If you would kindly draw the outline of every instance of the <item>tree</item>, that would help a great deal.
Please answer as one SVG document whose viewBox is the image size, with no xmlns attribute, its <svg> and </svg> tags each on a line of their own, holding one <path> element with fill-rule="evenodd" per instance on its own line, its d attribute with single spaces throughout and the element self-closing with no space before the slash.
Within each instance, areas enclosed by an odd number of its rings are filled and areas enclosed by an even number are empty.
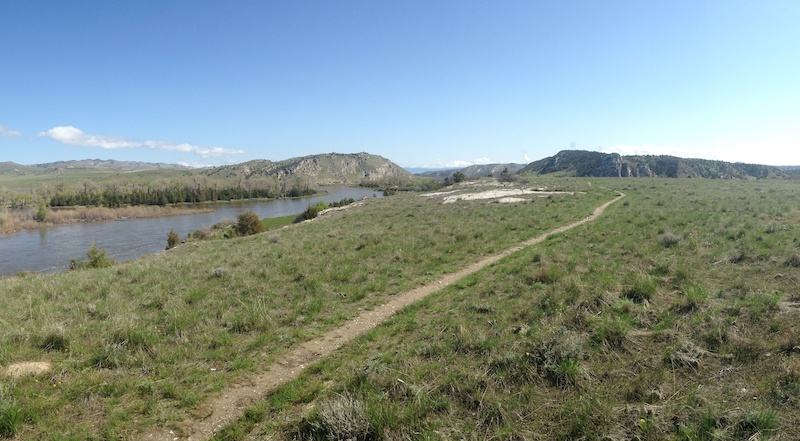
<svg viewBox="0 0 800 441">
<path fill-rule="evenodd" d="M 170 230 L 167 237 L 167 244 L 166 248 L 167 250 L 171 249 L 175 247 L 179 244 L 180 240 L 179 236 L 174 230 Z"/>
<path fill-rule="evenodd" d="M 467 178 L 465 174 L 463 172 L 459 171 L 452 175 L 452 181 L 455 183 L 459 183 L 463 181 Z"/>
<path fill-rule="evenodd" d="M 105 249 L 99 249 L 93 241 L 91 247 L 87 253 L 87 260 L 85 261 L 75 259 L 71 260 L 69 267 L 72 270 L 77 270 L 89 268 L 105 268 L 116 264 L 116 260 L 112 257 L 108 257 Z"/>
<path fill-rule="evenodd" d="M 46 203 L 44 198 L 39 199 L 39 205 L 38 210 L 35 216 L 34 215 L 34 220 L 38 222 L 44 222 L 46 218 L 47 214 L 46 207 Z"/>
<path fill-rule="evenodd" d="M 238 234 L 243 236 L 248 235 L 259 233 L 263 231 L 263 227 L 259 218 L 255 213 L 251 212 L 247 212 L 240 214 L 237 218 L 238 221 L 236 226 L 236 230 Z"/>
</svg>

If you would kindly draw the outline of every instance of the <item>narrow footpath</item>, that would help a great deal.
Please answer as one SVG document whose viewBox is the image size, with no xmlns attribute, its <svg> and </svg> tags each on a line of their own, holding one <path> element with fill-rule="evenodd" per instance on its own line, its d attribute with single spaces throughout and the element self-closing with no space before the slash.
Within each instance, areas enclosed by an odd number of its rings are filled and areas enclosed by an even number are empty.
<svg viewBox="0 0 800 441">
<path fill-rule="evenodd" d="M 493 255 L 484 258 L 457 272 L 446 275 L 442 278 L 393 297 L 390 302 L 376 307 L 313 340 L 307 341 L 288 353 L 284 359 L 268 367 L 266 371 L 252 378 L 248 384 L 231 386 L 209 400 L 206 406 L 206 411 L 199 418 L 182 421 L 175 430 L 159 429 L 149 431 L 140 438 L 144 440 L 167 441 L 183 440 L 197 441 L 210 439 L 225 426 L 241 417 L 246 409 L 257 402 L 282 385 L 298 377 L 305 368 L 318 361 L 357 337 L 374 328 L 388 319 L 397 311 L 492 264 L 509 255 L 525 248 L 542 242 L 552 235 L 566 231 L 592 221 L 599 217 L 607 207 L 626 196 L 623 192 L 618 192 L 618 196 L 596 208 L 590 216 L 550 231 Z"/>
</svg>

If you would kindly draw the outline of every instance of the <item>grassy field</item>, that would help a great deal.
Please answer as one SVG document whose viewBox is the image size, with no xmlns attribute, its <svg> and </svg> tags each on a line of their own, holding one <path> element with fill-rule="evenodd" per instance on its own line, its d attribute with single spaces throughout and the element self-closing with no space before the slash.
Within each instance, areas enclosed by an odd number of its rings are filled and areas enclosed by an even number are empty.
<svg viewBox="0 0 800 441">
<path fill-rule="evenodd" d="M 207 397 L 260 371 L 289 350 L 397 294 L 553 228 L 587 216 L 597 206 L 614 197 L 615 193 L 583 180 L 538 180 L 530 185 L 581 192 L 506 204 L 483 201 L 462 201 L 442 205 L 442 199 L 409 194 L 372 199 L 364 206 L 332 213 L 310 222 L 247 237 L 189 242 L 170 251 L 109 268 L 50 275 L 30 275 L 0 279 L 0 366 L 29 361 L 52 363 L 51 373 L 0 380 L 0 436 L 15 436 L 21 439 L 128 439 L 152 427 L 170 427 L 187 418 L 203 416 Z"/>
<path fill-rule="evenodd" d="M 262 227 L 267 230 L 278 228 L 292 224 L 297 215 L 290 215 L 289 216 L 285 216 L 273 218 L 265 218 L 261 220 Z"/>
<path fill-rule="evenodd" d="M 216 437 L 221 440 L 246 439 L 562 439 L 713 440 L 796 439 L 800 420 L 800 239 L 797 182 L 632 179 L 591 181 L 622 190 L 629 195 L 594 222 L 556 236 L 541 245 L 528 248 L 401 312 L 390 321 L 332 355 L 246 412 L 244 417 Z M 546 218 L 553 212 L 537 211 L 535 219 Z M 455 209 L 483 204 L 459 204 Z"/>
</svg>

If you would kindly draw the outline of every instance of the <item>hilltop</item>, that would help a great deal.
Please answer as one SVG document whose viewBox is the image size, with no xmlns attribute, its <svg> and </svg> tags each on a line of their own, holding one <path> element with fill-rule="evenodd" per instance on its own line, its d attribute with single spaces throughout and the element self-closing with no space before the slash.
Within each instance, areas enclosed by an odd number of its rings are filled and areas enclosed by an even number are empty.
<svg viewBox="0 0 800 441">
<path fill-rule="evenodd" d="M 201 174 L 210 178 L 235 179 L 257 177 L 275 177 L 280 179 L 285 177 L 300 176 L 310 181 L 312 185 L 318 186 L 333 185 L 360 185 L 364 183 L 389 183 L 398 184 L 409 180 L 413 175 L 401 167 L 389 160 L 377 155 L 362 152 L 355 154 L 345 154 L 333 153 L 304 156 L 275 162 L 268 160 L 255 160 L 233 165 L 217 167 L 205 170 Z"/>
<path fill-rule="evenodd" d="M 16 176 L 33 175 L 59 174 L 92 171 L 133 171 L 156 170 L 182 170 L 189 169 L 189 167 L 177 164 L 155 163 L 131 161 L 103 160 L 99 159 L 87 159 L 81 160 L 61 161 L 30 165 L 23 165 L 12 162 L 6 162 L 0 163 L 0 175 Z"/>
<path fill-rule="evenodd" d="M 769 178 L 782 178 L 788 175 L 778 167 L 754 164 L 732 163 L 723 161 L 681 158 L 672 156 L 622 156 L 618 154 L 575 150 L 564 150 L 553 156 L 532 162 L 519 171 L 520 174 L 528 173 L 539 174 L 557 174 L 561 176 L 588 177 L 660 177 L 683 178 L 740 179 Z"/>
<path fill-rule="evenodd" d="M 497 177 L 505 170 L 510 174 L 523 174 L 552 175 L 570 177 L 660 177 L 683 178 L 738 179 L 788 178 L 797 175 L 797 167 L 778 167 L 754 164 L 734 163 L 722 161 L 650 155 L 624 156 L 614 153 L 607 153 L 577 150 L 564 150 L 553 156 L 544 158 L 527 164 L 504 163 L 496 164 L 474 165 L 458 169 L 435 170 L 418 173 L 415 176 L 439 179 L 444 179 L 459 173 L 470 179 L 492 175 Z"/>
<path fill-rule="evenodd" d="M 93 159 L 54 162 L 31 165 L 24 165 L 11 162 L 0 163 L 0 176 L 10 178 L 28 176 L 45 177 L 49 175 L 58 175 L 82 174 L 88 178 L 96 177 L 105 178 L 111 171 L 115 175 L 120 172 L 173 171 L 177 173 L 157 176 L 170 176 L 175 177 L 195 175 L 221 181 L 236 181 L 268 177 L 280 179 L 289 178 L 301 178 L 312 186 L 341 185 L 360 185 L 364 183 L 404 183 L 414 176 L 388 159 L 363 152 L 354 154 L 327 153 L 298 157 L 277 161 L 262 159 L 253 160 L 237 164 L 200 169 L 194 169 L 183 165 L 173 164 Z"/>
</svg>

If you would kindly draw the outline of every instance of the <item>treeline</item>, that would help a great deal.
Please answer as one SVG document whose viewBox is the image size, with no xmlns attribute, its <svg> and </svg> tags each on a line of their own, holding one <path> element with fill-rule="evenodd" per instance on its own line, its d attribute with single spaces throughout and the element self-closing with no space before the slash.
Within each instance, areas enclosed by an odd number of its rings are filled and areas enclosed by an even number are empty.
<svg viewBox="0 0 800 441">
<path fill-rule="evenodd" d="M 140 184 L 131 185 L 109 184 L 102 187 L 87 187 L 69 190 L 63 189 L 52 194 L 49 199 L 49 205 L 53 207 L 74 206 L 97 206 L 116 207 L 132 205 L 163 205 L 182 203 L 192 203 L 237 200 L 260 198 L 298 197 L 314 194 L 315 190 L 308 185 L 298 180 L 288 185 L 284 183 L 268 183 L 271 185 L 222 185 L 218 183 L 212 184 L 176 184 L 158 187 L 150 185 Z"/>
</svg>

